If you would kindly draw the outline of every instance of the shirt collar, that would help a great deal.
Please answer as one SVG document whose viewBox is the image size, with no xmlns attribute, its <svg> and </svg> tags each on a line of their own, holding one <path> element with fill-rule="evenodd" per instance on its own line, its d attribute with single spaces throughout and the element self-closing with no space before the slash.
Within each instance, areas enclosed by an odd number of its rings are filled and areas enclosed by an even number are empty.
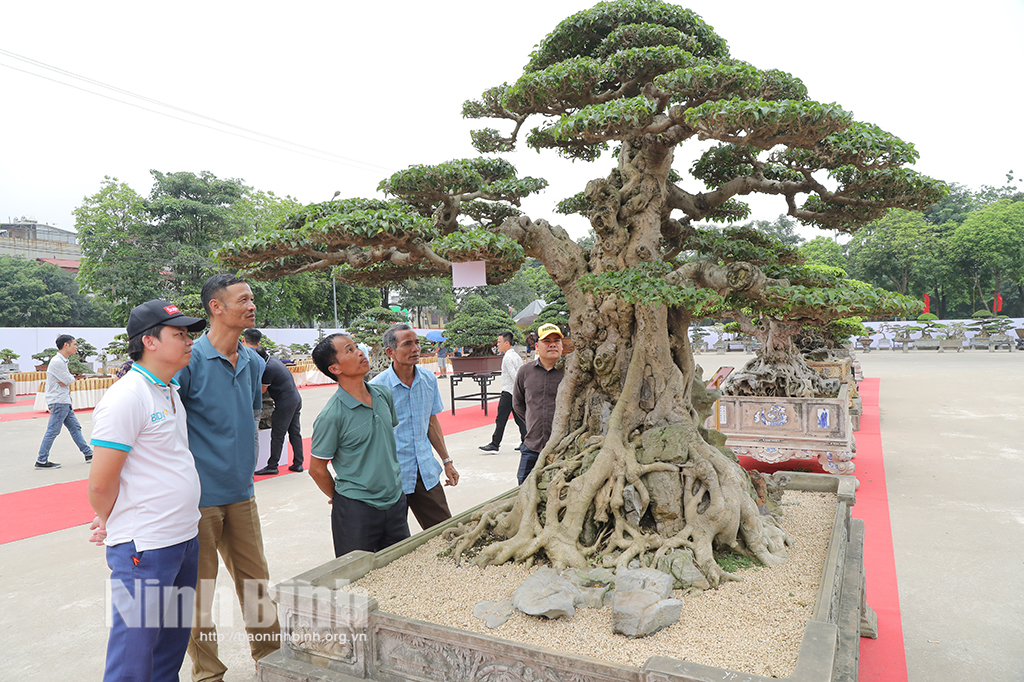
<svg viewBox="0 0 1024 682">
<path fill-rule="evenodd" d="M 210 360 L 216 358 L 221 358 L 227 361 L 227 358 L 216 349 L 209 340 L 206 332 L 193 344 L 193 354 L 197 352 L 205 359 Z M 240 342 L 238 344 L 238 362 L 236 366 L 236 371 L 249 362 L 250 357 L 248 351 L 250 350 Z"/>
<path fill-rule="evenodd" d="M 336 394 L 341 402 L 347 407 L 351 409 L 359 407 L 369 407 L 369 406 L 355 398 L 339 385 Z M 369 392 L 370 390 L 370 385 L 364 379 L 364 384 Z"/>
<path fill-rule="evenodd" d="M 398 377 L 393 368 L 393 362 L 387 370 L 381 373 L 382 381 L 387 386 L 392 389 L 398 386 L 401 386 L 407 389 L 411 389 L 417 382 L 426 380 L 421 372 L 421 369 L 417 364 L 414 368 L 414 378 L 411 386 L 406 384 Z M 422 371 L 427 372 L 424 368 Z"/>
<path fill-rule="evenodd" d="M 150 383 L 161 387 L 166 388 L 168 385 L 153 374 L 148 370 L 140 365 L 138 362 L 134 362 L 129 370 L 140 374 Z M 179 385 L 176 379 L 172 379 L 171 384 L 175 386 Z"/>
</svg>

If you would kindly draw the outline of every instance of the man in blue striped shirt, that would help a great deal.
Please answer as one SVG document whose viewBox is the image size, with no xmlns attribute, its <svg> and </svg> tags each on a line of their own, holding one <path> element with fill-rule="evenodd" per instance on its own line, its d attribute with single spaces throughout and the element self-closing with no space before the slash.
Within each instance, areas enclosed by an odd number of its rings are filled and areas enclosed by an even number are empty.
<svg viewBox="0 0 1024 682">
<path fill-rule="evenodd" d="M 383 334 L 382 343 L 392 363 L 389 369 L 373 378 L 370 383 L 389 387 L 392 393 L 399 423 L 394 430 L 403 491 L 406 495 L 408 504 L 421 528 L 425 530 L 452 517 L 443 488 L 439 483 L 443 465 L 446 486 L 458 484 L 459 476 L 447 451 L 443 433 L 437 416 L 444 408 L 435 375 L 418 365 L 420 345 L 416 332 L 407 324 L 395 324 Z M 440 465 L 433 454 L 431 447 L 442 457 Z"/>
</svg>

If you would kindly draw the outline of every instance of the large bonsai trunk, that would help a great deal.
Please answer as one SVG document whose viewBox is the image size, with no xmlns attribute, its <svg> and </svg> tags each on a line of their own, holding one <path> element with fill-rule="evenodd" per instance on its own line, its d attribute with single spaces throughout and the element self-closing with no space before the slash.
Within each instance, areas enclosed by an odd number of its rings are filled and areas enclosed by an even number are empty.
<svg viewBox="0 0 1024 682">
<path fill-rule="evenodd" d="M 785 557 L 785 535 L 770 516 L 760 516 L 746 470 L 699 435 L 700 420 L 690 393 L 696 367 L 688 339 L 689 315 L 685 310 L 657 304 L 631 304 L 613 295 L 603 299 L 580 291 L 575 284 L 582 274 L 628 268 L 657 257 L 665 202 L 663 195 L 670 159 L 664 150 L 638 151 L 626 145 L 620 154 L 620 169 L 606 181 L 591 181 L 587 194 L 597 207 L 591 218 L 598 239 L 588 255 L 559 228 L 522 218 L 506 222 L 502 229 L 525 245 L 528 254 L 540 258 L 565 293 L 576 351 L 565 358 L 566 375 L 559 389 L 552 435 L 515 499 L 484 510 L 471 527 L 463 527 L 454 544 L 457 557 L 479 542 L 484 544 L 473 560 L 481 565 L 546 558 L 554 567 L 583 567 L 593 562 L 609 566 L 626 566 L 635 558 L 651 564 L 674 548 L 689 548 L 710 583 L 717 586 L 725 576 L 713 559 L 714 546 L 726 547 L 769 564 Z M 726 277 L 719 271 L 698 268 L 692 275 L 705 283 Z"/>
<path fill-rule="evenodd" d="M 726 395 L 778 397 L 817 397 L 831 393 L 819 374 L 809 367 L 794 340 L 802 330 L 802 322 L 777 320 L 767 317 L 761 319 L 759 324 L 753 324 L 751 320 L 740 313 L 734 312 L 729 314 L 739 323 L 743 332 L 754 336 L 761 344 L 754 357 L 740 370 L 730 375 L 722 389 Z"/>
</svg>

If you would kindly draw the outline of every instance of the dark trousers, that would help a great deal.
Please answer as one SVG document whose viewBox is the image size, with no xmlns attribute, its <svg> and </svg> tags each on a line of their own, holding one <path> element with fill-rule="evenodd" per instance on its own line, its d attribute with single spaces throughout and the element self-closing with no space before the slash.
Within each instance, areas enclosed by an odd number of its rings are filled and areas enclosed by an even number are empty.
<svg viewBox="0 0 1024 682">
<path fill-rule="evenodd" d="M 271 433 L 270 452 L 267 467 L 277 467 L 282 454 L 285 436 L 287 433 L 293 452 L 292 465 L 302 465 L 304 461 L 302 439 L 300 428 L 300 414 L 302 404 L 300 400 L 296 405 L 282 408 L 276 405 L 271 418 Z"/>
<path fill-rule="evenodd" d="M 536 464 L 539 454 L 537 451 L 530 450 L 524 446 L 521 450 L 521 456 L 519 468 L 517 473 L 518 483 L 521 485 L 525 479 L 530 473 Z"/>
<path fill-rule="evenodd" d="M 522 443 L 526 436 L 526 426 L 525 421 L 515 414 L 512 408 L 512 402 L 513 398 L 511 393 L 503 391 L 500 397 L 496 421 L 496 425 L 491 442 L 494 446 L 499 447 L 502 441 L 507 422 L 510 414 L 514 417 L 515 422 L 519 429 L 520 435 L 520 442 Z"/>
<path fill-rule="evenodd" d="M 410 536 L 406 496 L 402 494 L 397 502 L 388 509 L 377 509 L 361 501 L 344 497 L 335 492 L 332 499 L 332 532 L 336 557 L 340 557 L 354 550 L 374 552 L 380 551 Z"/>
<path fill-rule="evenodd" d="M 427 490 L 419 472 L 417 472 L 417 482 L 414 492 L 407 495 L 408 506 L 422 529 L 425 530 L 450 518 L 451 514 L 443 488 L 443 483 L 437 482 L 432 489 Z"/>
</svg>

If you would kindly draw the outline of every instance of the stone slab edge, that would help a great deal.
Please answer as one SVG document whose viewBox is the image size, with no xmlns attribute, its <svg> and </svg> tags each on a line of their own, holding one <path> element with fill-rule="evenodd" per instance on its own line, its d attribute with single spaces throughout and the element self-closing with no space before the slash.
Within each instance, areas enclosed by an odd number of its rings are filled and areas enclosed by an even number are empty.
<svg viewBox="0 0 1024 682">
<path fill-rule="evenodd" d="M 558 669 L 579 680 L 621 680 L 643 682 L 709 682 L 726 679 L 736 682 L 760 682 L 774 679 L 654 655 L 639 669 L 571 655 L 543 647 L 535 647 L 377 611 L 375 600 L 370 600 L 369 669 L 370 678 L 386 682 L 402 680 L 442 681 L 477 678 L 479 670 L 464 678 L 458 675 L 440 676 L 433 666 L 424 666 L 418 671 L 409 669 L 410 661 L 416 661 L 416 650 L 430 650 L 435 660 L 447 642 L 457 660 L 466 661 L 467 656 L 494 655 L 494 661 L 482 663 L 494 674 L 519 676 L 535 674 L 541 669 L 553 672 Z M 836 650 L 849 638 L 839 636 L 839 628 L 825 619 L 829 616 L 822 606 L 842 577 L 864 569 L 845 565 L 856 557 L 863 559 L 863 534 L 860 535 L 861 551 L 846 551 L 849 511 L 855 499 L 856 481 L 855 477 L 787 471 L 790 481 L 789 490 L 836 493 L 839 499 L 829 554 L 823 573 L 834 578 L 821 584 L 814 614 L 806 626 L 794 674 L 789 679 L 798 682 L 831 682 L 837 657 L 850 657 L 850 652 Z M 380 553 L 354 552 L 324 564 L 271 588 L 276 599 L 280 591 L 290 594 L 297 585 L 332 586 L 337 581 L 345 583 L 414 550 L 449 527 L 465 522 L 471 514 L 493 502 L 513 497 L 519 490 L 515 488 L 459 515 L 425 533 L 420 533 Z M 292 658 L 282 651 L 261 660 L 257 677 L 262 682 L 317 680 L 344 682 L 357 678 Z M 389 636 L 406 638 L 390 650 L 408 653 L 402 671 L 386 664 L 381 664 L 381 646 Z M 856 585 L 841 584 L 841 589 L 862 590 L 856 594 L 858 604 L 863 602 L 863 582 Z M 829 566 L 830 561 L 844 558 L 844 565 Z M 837 540 L 842 548 L 833 547 Z"/>
</svg>

